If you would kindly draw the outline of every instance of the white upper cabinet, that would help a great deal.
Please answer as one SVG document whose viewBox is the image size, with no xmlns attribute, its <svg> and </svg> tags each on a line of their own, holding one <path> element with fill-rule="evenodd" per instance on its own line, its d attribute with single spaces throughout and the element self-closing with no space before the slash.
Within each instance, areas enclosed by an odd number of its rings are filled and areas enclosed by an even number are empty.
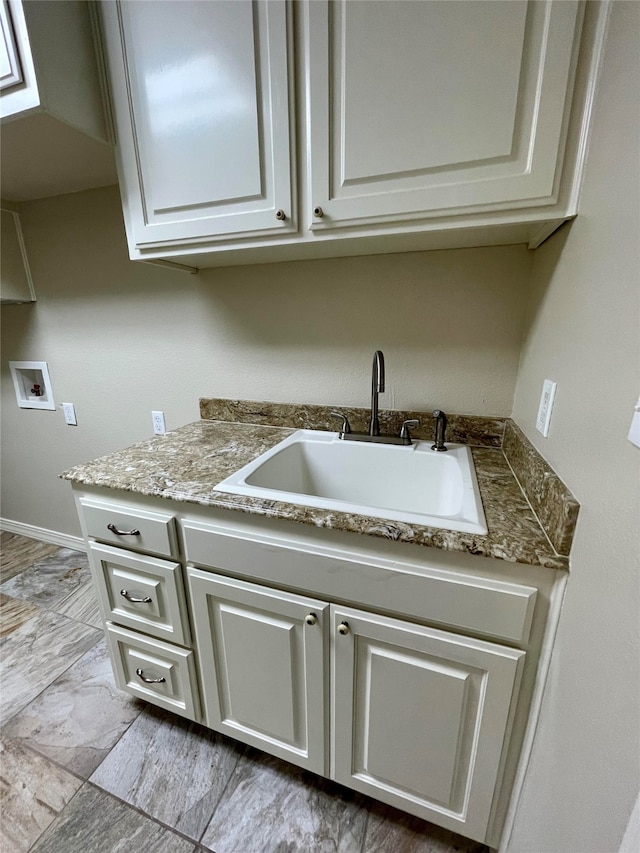
<svg viewBox="0 0 640 853">
<path fill-rule="evenodd" d="M 283 1 L 222 0 L 215 2 L 122 2 L 102 4 L 118 135 L 120 168 L 131 253 L 214 240 L 288 232 L 295 228 L 292 187 L 290 143 L 289 62 L 287 9 Z"/>
<path fill-rule="evenodd" d="M 92 4 L 86 0 L 65 0 L 61 2 L 45 2 L 41 0 L 0 0 L 0 120 L 2 124 L 2 157 L 0 161 L 0 181 L 4 198 L 16 202 L 58 195 L 111 184 L 117 181 L 113 148 L 110 138 L 96 47 Z"/>
<path fill-rule="evenodd" d="M 324 212 L 311 227 L 324 228 L 359 222 L 400 220 L 440 216 L 445 212 L 485 211 L 506 205 L 541 205 L 555 202 L 556 178 L 563 153 L 565 100 L 570 89 L 575 39 L 581 20 L 579 3 L 568 0 L 564 2 L 396 2 L 389 0 L 367 3 L 336 0 L 330 3 L 314 2 L 309 5 L 309 107 L 312 156 L 310 170 L 313 201 Z"/>
<path fill-rule="evenodd" d="M 119 166 L 131 258 L 168 259 L 199 267 L 303 258 L 527 242 L 533 248 L 576 212 L 594 88 L 608 9 L 607 2 L 571 0 L 468 1 L 464 0 L 233 0 L 229 2 L 123 2 L 102 3 L 119 150 Z"/>
<path fill-rule="evenodd" d="M 105 141 L 107 137 L 102 95 L 100 88 L 93 40 L 90 11 L 87 3 L 79 0 L 66 0 L 62 3 L 26 2 L 19 0 L 5 0 L 2 5 L 1 21 L 3 42 L 0 58 L 2 69 L 2 94 L 0 98 L 0 116 L 4 122 L 21 118 L 27 114 L 42 113 L 54 118 L 97 140 Z"/>
</svg>

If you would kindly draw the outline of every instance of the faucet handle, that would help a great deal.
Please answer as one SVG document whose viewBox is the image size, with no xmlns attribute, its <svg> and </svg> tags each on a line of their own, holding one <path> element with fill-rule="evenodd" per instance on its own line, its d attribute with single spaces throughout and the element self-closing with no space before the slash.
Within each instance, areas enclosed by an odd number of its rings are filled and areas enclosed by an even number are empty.
<svg viewBox="0 0 640 853">
<path fill-rule="evenodd" d="M 435 427 L 435 434 L 434 443 L 431 448 L 433 450 L 442 452 L 448 449 L 445 445 L 445 436 L 447 424 L 448 422 L 446 414 L 441 410 L 436 409 L 432 412 L 436 422 Z"/>
<path fill-rule="evenodd" d="M 407 444 L 410 444 L 411 442 L 410 428 L 417 427 L 421 422 L 417 419 L 410 419 L 404 421 L 401 428 L 399 437 L 404 440 L 406 440 Z"/>
<path fill-rule="evenodd" d="M 347 416 L 340 412 L 334 411 L 329 413 L 333 417 L 338 418 L 342 420 L 342 427 L 340 432 L 340 436 L 351 433 L 351 427 Z"/>
</svg>

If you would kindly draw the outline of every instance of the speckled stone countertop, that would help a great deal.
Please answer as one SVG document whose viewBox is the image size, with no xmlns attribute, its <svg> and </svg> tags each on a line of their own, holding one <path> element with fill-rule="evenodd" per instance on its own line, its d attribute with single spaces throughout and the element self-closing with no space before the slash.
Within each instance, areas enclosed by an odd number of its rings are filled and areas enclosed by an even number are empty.
<svg viewBox="0 0 640 853">
<path fill-rule="evenodd" d="M 365 517 L 358 515 L 293 505 L 288 503 L 214 492 L 215 485 L 293 432 L 292 428 L 244 423 L 202 420 L 64 472 L 61 477 L 76 483 L 133 492 L 137 494 L 269 516 L 312 525 L 407 542 L 424 546 L 564 570 L 568 569 L 568 557 L 559 555 L 549 541 L 500 447 L 472 447 L 478 482 L 489 533 L 483 536 Z"/>
</svg>

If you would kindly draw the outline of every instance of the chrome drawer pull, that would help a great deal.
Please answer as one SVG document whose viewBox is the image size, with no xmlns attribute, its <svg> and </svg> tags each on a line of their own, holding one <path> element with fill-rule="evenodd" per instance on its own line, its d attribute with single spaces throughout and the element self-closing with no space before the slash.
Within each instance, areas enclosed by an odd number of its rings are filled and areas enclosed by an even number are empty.
<svg viewBox="0 0 640 853">
<path fill-rule="evenodd" d="M 107 529 L 111 532 L 117 535 L 121 536 L 128 535 L 132 535 L 139 536 L 141 532 L 137 529 L 133 529 L 129 531 L 123 531 L 118 529 L 114 524 L 111 523 L 107 525 Z"/>
<path fill-rule="evenodd" d="M 153 679 L 148 678 L 143 675 L 143 670 L 140 668 L 136 669 L 136 674 L 143 682 L 148 684 L 163 683 L 167 680 L 164 677 Z"/>
<path fill-rule="evenodd" d="M 138 598 L 131 596 L 125 588 L 120 591 L 121 596 L 125 597 L 126 600 L 132 603 L 152 603 L 152 599 L 150 597 Z"/>
</svg>

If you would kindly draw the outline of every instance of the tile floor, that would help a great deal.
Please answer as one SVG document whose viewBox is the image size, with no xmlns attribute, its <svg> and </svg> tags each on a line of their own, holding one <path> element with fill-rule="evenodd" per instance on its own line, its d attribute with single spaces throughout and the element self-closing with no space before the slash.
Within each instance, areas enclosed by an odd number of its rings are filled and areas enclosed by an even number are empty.
<svg viewBox="0 0 640 853">
<path fill-rule="evenodd" d="M 291 853 L 484 853 L 487 848 L 398 811 L 185 720 L 140 702 L 115 689 L 85 554 L 2 532 L 0 567 L 0 792 L 1 820 L 0 851 L 10 853 Z"/>
</svg>

